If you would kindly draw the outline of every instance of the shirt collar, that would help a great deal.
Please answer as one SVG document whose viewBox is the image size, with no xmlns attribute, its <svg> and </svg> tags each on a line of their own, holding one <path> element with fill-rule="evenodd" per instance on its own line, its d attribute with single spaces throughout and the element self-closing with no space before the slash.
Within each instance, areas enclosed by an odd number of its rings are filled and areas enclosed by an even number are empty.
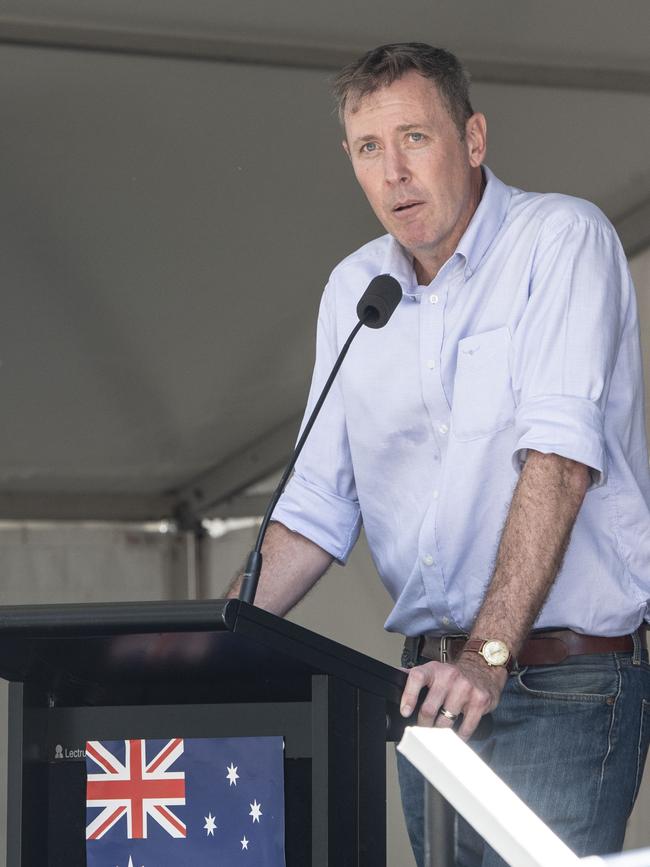
<svg viewBox="0 0 650 867">
<path fill-rule="evenodd" d="M 482 198 L 465 232 L 457 245 L 456 252 L 464 256 L 466 261 L 466 276 L 471 276 L 477 268 L 498 233 L 506 216 L 512 192 L 511 188 L 507 186 L 496 177 L 487 166 L 484 166 L 486 185 Z"/>
<path fill-rule="evenodd" d="M 497 178 L 488 167 L 484 166 L 486 185 L 480 202 L 465 232 L 458 243 L 455 253 L 463 256 L 466 262 L 465 273 L 467 278 L 473 274 L 499 231 L 507 213 L 511 195 L 511 189 Z M 391 274 L 399 281 L 405 294 L 417 293 L 417 282 L 414 272 L 411 255 L 391 235 L 389 241 L 381 272 Z"/>
<path fill-rule="evenodd" d="M 407 295 L 414 294 L 417 289 L 417 281 L 414 270 L 412 257 L 392 235 L 387 235 L 388 243 L 382 266 L 381 273 L 389 274 L 397 279 L 401 286 L 403 293 Z"/>
</svg>

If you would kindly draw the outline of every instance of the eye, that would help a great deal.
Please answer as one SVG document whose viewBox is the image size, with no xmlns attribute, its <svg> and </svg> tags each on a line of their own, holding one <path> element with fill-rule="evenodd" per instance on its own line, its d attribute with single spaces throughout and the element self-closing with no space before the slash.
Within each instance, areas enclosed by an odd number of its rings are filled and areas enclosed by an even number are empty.
<svg viewBox="0 0 650 867">
<path fill-rule="evenodd" d="M 418 143 L 424 140 L 424 136 L 422 133 L 418 132 L 411 132 L 410 134 L 409 132 L 409 137 L 414 143 Z"/>
<path fill-rule="evenodd" d="M 366 142 L 361 148 L 361 153 L 374 153 L 377 149 L 377 142 Z"/>
</svg>

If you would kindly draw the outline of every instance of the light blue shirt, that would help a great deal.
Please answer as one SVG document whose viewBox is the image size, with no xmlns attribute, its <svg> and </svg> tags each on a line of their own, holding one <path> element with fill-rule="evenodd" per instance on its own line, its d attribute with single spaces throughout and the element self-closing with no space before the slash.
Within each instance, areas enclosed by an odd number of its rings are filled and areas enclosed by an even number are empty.
<svg viewBox="0 0 650 867">
<path fill-rule="evenodd" d="M 310 539 L 344 563 L 363 523 L 376 567 L 395 604 L 385 628 L 408 635 L 471 628 L 490 579 L 498 543 L 517 479 L 528 449 L 565 456 L 591 467 L 592 483 L 580 511 L 562 568 L 535 625 L 567 627 L 590 634 L 618 635 L 635 629 L 646 615 L 650 593 L 650 477 L 644 427 L 642 370 L 634 290 L 619 239 L 603 214 L 589 202 L 561 195 L 527 193 L 505 185 L 486 169 L 487 184 L 482 200 L 457 248 L 428 287 L 418 286 L 410 257 L 390 234 L 366 245 L 337 265 L 325 290 L 318 320 L 316 364 L 307 409 L 308 415 L 344 341 L 356 321 L 355 304 L 373 276 L 389 272 L 400 282 L 404 296 L 384 330 L 362 329 L 354 342 L 273 518 Z"/>
</svg>

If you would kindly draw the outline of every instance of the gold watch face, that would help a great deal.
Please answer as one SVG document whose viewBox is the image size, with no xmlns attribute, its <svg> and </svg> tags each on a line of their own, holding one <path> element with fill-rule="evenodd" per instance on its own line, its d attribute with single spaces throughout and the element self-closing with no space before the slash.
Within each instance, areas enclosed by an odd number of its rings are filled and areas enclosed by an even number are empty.
<svg viewBox="0 0 650 867">
<path fill-rule="evenodd" d="M 486 641 L 482 648 L 481 653 L 488 664 L 492 666 L 504 666 L 507 662 L 510 654 L 508 649 L 504 642 L 496 639 Z"/>
</svg>

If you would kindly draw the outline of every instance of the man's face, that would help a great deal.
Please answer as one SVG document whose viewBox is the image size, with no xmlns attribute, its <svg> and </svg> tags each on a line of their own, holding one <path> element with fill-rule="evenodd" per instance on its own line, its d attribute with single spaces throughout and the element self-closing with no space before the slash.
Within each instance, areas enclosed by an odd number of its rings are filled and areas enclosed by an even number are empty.
<svg viewBox="0 0 650 867">
<path fill-rule="evenodd" d="M 386 229 L 425 266 L 436 262 L 438 268 L 451 255 L 471 218 L 480 197 L 480 168 L 485 152 L 485 119 L 477 113 L 467 121 L 465 139 L 461 140 L 460 133 L 434 83 L 411 71 L 390 85 L 367 96 L 345 111 L 346 151 L 350 157 L 355 174 L 376 215 Z"/>
</svg>

